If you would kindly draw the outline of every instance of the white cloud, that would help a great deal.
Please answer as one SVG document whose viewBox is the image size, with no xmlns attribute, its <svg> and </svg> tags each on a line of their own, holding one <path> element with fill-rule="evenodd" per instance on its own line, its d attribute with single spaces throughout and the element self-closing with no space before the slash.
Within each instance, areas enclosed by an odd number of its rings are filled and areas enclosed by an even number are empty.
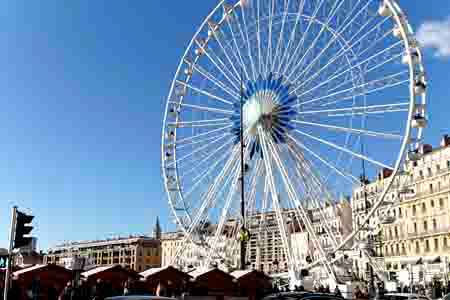
<svg viewBox="0 0 450 300">
<path fill-rule="evenodd" d="M 450 57 L 450 16 L 446 20 L 440 21 L 428 21 L 421 24 L 417 33 L 417 38 L 423 47 L 434 49 L 437 57 Z"/>
</svg>

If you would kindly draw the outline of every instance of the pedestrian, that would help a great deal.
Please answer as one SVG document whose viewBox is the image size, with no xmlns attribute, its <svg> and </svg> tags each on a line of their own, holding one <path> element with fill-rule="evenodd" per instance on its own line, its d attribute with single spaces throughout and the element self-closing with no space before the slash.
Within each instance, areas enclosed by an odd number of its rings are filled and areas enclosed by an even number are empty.
<svg viewBox="0 0 450 300">
<path fill-rule="evenodd" d="M 355 287 L 354 294 L 355 299 L 362 299 L 362 293 L 358 285 Z"/>
<path fill-rule="evenodd" d="M 341 291 L 340 290 L 337 284 L 334 290 L 334 295 L 338 297 L 342 297 Z"/>
<path fill-rule="evenodd" d="M 325 293 L 330 293 L 330 289 L 328 285 L 327 284 L 324 290 Z"/>
<path fill-rule="evenodd" d="M 62 299 L 60 300 L 71 300 L 72 294 L 72 285 L 71 281 L 69 281 L 64 289 L 60 298 Z"/>
<path fill-rule="evenodd" d="M 58 300 L 58 293 L 56 287 L 53 285 L 49 287 L 47 291 L 47 299 L 50 300 Z"/>
</svg>

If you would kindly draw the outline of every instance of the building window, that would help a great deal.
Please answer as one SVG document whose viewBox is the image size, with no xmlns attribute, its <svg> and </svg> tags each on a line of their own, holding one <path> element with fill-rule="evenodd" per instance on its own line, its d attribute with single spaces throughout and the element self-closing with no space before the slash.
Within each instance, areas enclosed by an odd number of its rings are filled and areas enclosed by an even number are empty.
<svg viewBox="0 0 450 300">
<path fill-rule="evenodd" d="M 426 232 L 428 230 L 427 221 L 424 221 L 423 224 L 423 230 Z"/>
<path fill-rule="evenodd" d="M 434 250 L 437 251 L 438 251 L 439 247 L 439 241 L 436 237 L 436 239 L 434 239 Z"/>
<path fill-rule="evenodd" d="M 432 224 L 433 222 L 433 230 L 437 230 L 437 224 L 436 219 L 433 219 Z"/>
<path fill-rule="evenodd" d="M 425 213 L 426 211 L 426 204 L 424 203 L 422 203 L 422 212 Z"/>
<path fill-rule="evenodd" d="M 444 249 L 445 248 L 449 247 L 448 246 L 448 241 L 447 237 L 444 237 L 443 242 Z"/>
<path fill-rule="evenodd" d="M 450 170 L 450 160 L 448 161 L 447 162 L 447 168 L 449 168 Z"/>
<path fill-rule="evenodd" d="M 439 172 L 440 170 L 440 165 L 438 163 L 436 166 L 437 171 Z"/>
<path fill-rule="evenodd" d="M 429 190 L 432 194 L 433 192 L 433 184 L 429 184 Z"/>
<path fill-rule="evenodd" d="M 399 218 L 402 218 L 402 210 L 403 209 L 399 208 Z"/>
<path fill-rule="evenodd" d="M 430 247 L 429 240 L 426 240 L 425 243 L 425 251 L 428 252 L 430 251 Z"/>
<path fill-rule="evenodd" d="M 394 230 L 395 232 L 395 237 L 398 238 L 398 229 L 396 226 Z"/>
<path fill-rule="evenodd" d="M 416 254 L 419 254 L 420 252 L 420 246 L 418 241 L 416 241 L 416 245 L 415 249 L 416 247 L 415 251 L 416 249 Z"/>
<path fill-rule="evenodd" d="M 442 208 L 444 207 L 444 201 L 441 197 L 439 200 L 439 207 Z"/>
<path fill-rule="evenodd" d="M 434 208 L 434 200 L 431 200 L 430 203 L 432 208 Z"/>
<path fill-rule="evenodd" d="M 416 205 L 413 205 L 412 208 L 412 213 L 414 217 L 416 214 Z"/>
<path fill-rule="evenodd" d="M 428 167 L 427 170 L 428 176 L 432 176 L 432 171 L 430 167 Z"/>
<path fill-rule="evenodd" d="M 417 233 L 417 225 L 418 224 L 414 223 L 414 233 Z"/>
<path fill-rule="evenodd" d="M 421 171 L 420 169 L 419 174 L 420 179 L 423 179 L 424 177 L 422 169 Z"/>
<path fill-rule="evenodd" d="M 397 243 L 396 248 L 396 255 L 399 256 L 400 256 L 400 253 L 399 246 Z"/>
</svg>

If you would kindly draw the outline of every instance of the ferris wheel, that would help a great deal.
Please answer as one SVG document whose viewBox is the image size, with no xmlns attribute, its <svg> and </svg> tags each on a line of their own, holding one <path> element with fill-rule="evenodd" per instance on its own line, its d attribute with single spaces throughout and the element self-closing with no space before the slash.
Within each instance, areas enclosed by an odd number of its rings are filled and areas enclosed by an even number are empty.
<svg viewBox="0 0 450 300">
<path fill-rule="evenodd" d="M 354 238 L 360 229 L 356 228 L 346 237 L 336 234 L 325 213 L 320 214 L 324 229 L 333 239 L 332 249 L 324 249 L 308 215 L 308 209 L 320 210 L 342 195 L 351 195 L 353 188 L 361 184 L 361 161 L 368 177 L 374 177 L 380 169 L 390 170 L 392 174 L 362 223 L 366 223 L 381 205 L 404 161 L 418 155 L 423 129 L 427 125 L 426 106 L 426 78 L 419 46 L 406 16 L 395 0 L 242 0 L 235 2 L 221 1 L 206 18 L 191 40 L 179 64 L 168 95 L 162 135 L 162 171 L 171 209 L 178 225 L 185 234 L 185 241 L 206 249 L 204 256 L 206 262 L 216 257 L 234 264 L 240 242 L 235 238 L 241 228 L 249 228 L 254 216 L 272 213 L 289 265 L 298 270 L 306 265 L 320 265 L 333 274 L 332 262 L 328 258 L 330 253 L 337 253 Z M 299 230 L 308 233 L 318 256 L 306 262 L 297 256 L 290 237 Z M 246 225 L 241 216 L 241 178 L 244 186 Z M 258 218 L 255 226 L 261 231 L 267 222 L 264 218 Z M 241 157 L 244 162 L 244 175 L 242 178 Z M 177 251 L 180 256 L 184 249 L 181 245 Z"/>
</svg>

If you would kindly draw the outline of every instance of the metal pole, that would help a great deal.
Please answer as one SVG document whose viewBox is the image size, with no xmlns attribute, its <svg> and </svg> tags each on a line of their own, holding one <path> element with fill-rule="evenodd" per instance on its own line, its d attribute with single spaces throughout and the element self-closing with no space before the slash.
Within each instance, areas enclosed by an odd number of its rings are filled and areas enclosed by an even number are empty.
<svg viewBox="0 0 450 300">
<path fill-rule="evenodd" d="M 241 177 L 240 179 L 241 183 L 241 207 L 242 229 L 242 233 L 246 232 L 245 225 L 245 206 L 244 183 L 244 143 L 243 132 L 244 134 L 243 125 L 243 104 L 244 106 L 243 99 L 243 75 L 241 70 L 240 95 L 240 112 L 241 110 L 240 117 L 240 143 Z M 246 258 L 245 240 L 244 236 L 241 236 L 240 247 L 240 269 L 245 271 L 245 256 Z"/>
<path fill-rule="evenodd" d="M 7 267 L 5 277 L 4 293 L 3 298 L 4 300 L 8 300 L 8 293 L 10 281 L 12 262 L 13 255 L 12 254 L 14 245 L 16 221 L 17 210 L 17 206 L 12 207 L 12 215 L 10 231 L 10 240 L 8 256 Z"/>
</svg>

